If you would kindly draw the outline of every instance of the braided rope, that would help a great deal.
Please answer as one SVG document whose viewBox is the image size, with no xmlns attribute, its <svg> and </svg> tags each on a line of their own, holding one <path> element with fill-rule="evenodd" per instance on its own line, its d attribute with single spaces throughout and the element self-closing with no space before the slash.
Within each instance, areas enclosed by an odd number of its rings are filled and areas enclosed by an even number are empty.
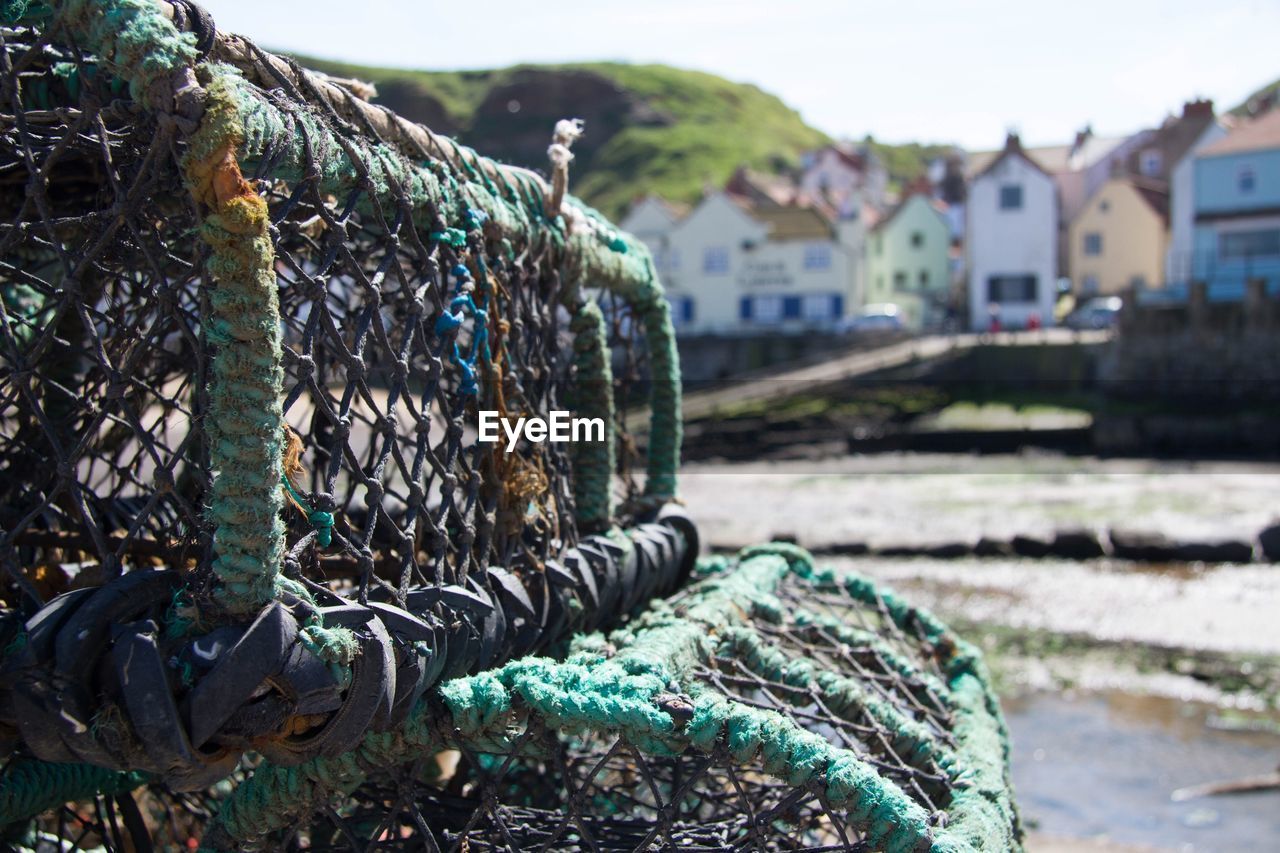
<svg viewBox="0 0 1280 853">
<path fill-rule="evenodd" d="M 59 764 L 27 759 L 16 759 L 9 762 L 0 776 L 0 828 L 69 802 L 99 796 L 112 796 L 129 792 L 147 782 L 148 776 L 142 773 L 123 773 L 85 764 Z"/>
<path fill-rule="evenodd" d="M 575 504 L 578 521 L 585 531 L 607 528 L 613 513 L 611 480 L 615 465 L 616 442 L 611 369 L 604 316 L 596 302 L 588 300 L 579 307 L 570 322 L 570 329 L 575 335 L 573 343 L 575 378 L 571 403 L 576 414 L 584 417 L 602 419 L 605 429 L 604 441 L 576 441 L 573 448 Z"/>
<path fill-rule="evenodd" d="M 275 580 L 285 552 L 282 491 L 284 439 L 281 399 L 283 380 L 280 315 L 266 203 L 242 177 L 234 153 L 243 141 L 242 121 L 221 77 L 208 86 L 205 113 L 184 160 L 184 171 L 193 196 L 209 210 L 199 232 L 212 251 L 206 266 L 214 282 L 209 298 L 212 315 L 204 327 L 206 338 L 217 347 L 213 359 L 206 430 L 215 472 L 210 514 L 216 525 L 214 570 L 222 585 L 218 599 L 232 614 L 252 614 L 275 597 Z"/>
</svg>

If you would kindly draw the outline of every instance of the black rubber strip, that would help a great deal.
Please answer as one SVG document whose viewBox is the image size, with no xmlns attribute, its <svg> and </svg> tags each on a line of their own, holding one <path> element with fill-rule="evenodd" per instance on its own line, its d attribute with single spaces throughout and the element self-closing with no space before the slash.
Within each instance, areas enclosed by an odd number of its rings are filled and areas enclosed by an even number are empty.
<svg viewBox="0 0 1280 853">
<path fill-rule="evenodd" d="M 282 671 L 298 634 L 298 628 L 293 616 L 277 601 L 263 610 L 236 644 L 221 656 L 211 672 L 200 680 L 188 696 L 185 707 L 190 724 L 191 742 L 196 747 L 202 747 L 241 705 L 245 704 L 267 678 Z"/>
</svg>

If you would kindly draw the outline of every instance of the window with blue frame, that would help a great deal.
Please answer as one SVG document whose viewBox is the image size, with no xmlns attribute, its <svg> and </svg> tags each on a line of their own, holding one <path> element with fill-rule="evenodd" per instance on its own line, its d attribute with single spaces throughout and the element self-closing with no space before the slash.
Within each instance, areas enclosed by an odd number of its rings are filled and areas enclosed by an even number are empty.
<svg viewBox="0 0 1280 853">
<path fill-rule="evenodd" d="M 1097 232 L 1091 232 L 1084 235 L 1084 241 L 1083 250 L 1085 255 L 1094 256 L 1102 255 L 1102 235 Z"/>
<path fill-rule="evenodd" d="M 762 295 L 741 297 L 739 303 L 739 317 L 743 322 L 761 325 L 769 325 L 795 320 L 802 320 L 814 323 L 824 323 L 834 321 L 843 315 L 844 306 L 842 294 L 821 293 L 798 295 Z"/>
<path fill-rule="evenodd" d="M 707 274 L 727 274 L 729 270 L 729 252 L 727 247 L 718 246 L 705 248 L 703 254 L 703 272 Z"/>
<path fill-rule="evenodd" d="M 694 322 L 696 315 L 694 298 L 690 296 L 678 296 L 668 295 L 668 300 L 670 304 L 673 324 L 677 327 L 687 327 Z"/>
<path fill-rule="evenodd" d="M 803 264 L 805 270 L 813 271 L 828 270 L 831 265 L 831 253 L 829 245 L 818 243 L 805 245 Z"/>
<path fill-rule="evenodd" d="M 1000 193 L 999 200 L 1001 210 L 1015 210 L 1023 208 L 1023 187 L 1019 184 L 1009 184 L 1000 186 Z"/>
<path fill-rule="evenodd" d="M 743 321 L 747 321 L 757 324 L 772 324 L 780 322 L 784 317 L 786 308 L 783 297 L 771 295 L 763 295 L 751 297 L 740 297 L 740 317 Z"/>
</svg>

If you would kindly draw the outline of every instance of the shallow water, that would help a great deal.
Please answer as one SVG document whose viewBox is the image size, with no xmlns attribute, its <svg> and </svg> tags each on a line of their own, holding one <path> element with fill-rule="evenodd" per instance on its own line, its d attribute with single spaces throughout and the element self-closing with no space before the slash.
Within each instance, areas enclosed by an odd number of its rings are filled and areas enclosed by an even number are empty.
<svg viewBox="0 0 1280 853">
<path fill-rule="evenodd" d="M 1026 823 L 1041 834 L 1078 838 L 1105 838 L 1113 841 L 1183 851 L 1237 853 L 1280 850 L 1280 791 L 1197 798 L 1182 802 L 1171 802 L 1170 795 L 1177 788 L 1273 771 L 1280 762 L 1280 735 L 1261 732 L 1219 731 L 1206 725 L 1210 708 L 1169 699 L 1113 693 L 1075 696 L 1036 694 L 1004 702 L 1013 741 L 1013 773 L 1016 792 Z"/>
</svg>

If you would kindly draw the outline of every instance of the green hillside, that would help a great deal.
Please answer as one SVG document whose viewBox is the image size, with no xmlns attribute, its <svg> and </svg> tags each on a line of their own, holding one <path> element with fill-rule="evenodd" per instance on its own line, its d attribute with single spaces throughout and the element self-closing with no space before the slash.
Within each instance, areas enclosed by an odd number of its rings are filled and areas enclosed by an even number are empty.
<svg viewBox="0 0 1280 853">
<path fill-rule="evenodd" d="M 334 75 L 352 77 L 376 83 L 381 103 L 498 159 L 545 170 L 551 130 L 558 118 L 579 117 L 586 121 L 586 134 L 574 147 L 576 157 L 571 173 L 571 191 L 615 217 L 635 198 L 649 191 L 677 201 L 694 201 L 707 183 L 722 184 L 740 163 L 771 172 L 795 167 L 801 152 L 828 142 L 828 136 L 809 126 L 784 102 L 752 85 L 730 82 L 714 75 L 664 66 L 597 63 L 548 66 L 522 66 L 490 71 L 436 72 L 367 67 L 299 57 L 303 64 Z"/>
<path fill-rule="evenodd" d="M 1229 111 L 1232 116 L 1247 117 L 1257 112 L 1272 108 L 1280 97 L 1280 78 L 1260 88 L 1251 94 L 1240 104 Z"/>
</svg>

